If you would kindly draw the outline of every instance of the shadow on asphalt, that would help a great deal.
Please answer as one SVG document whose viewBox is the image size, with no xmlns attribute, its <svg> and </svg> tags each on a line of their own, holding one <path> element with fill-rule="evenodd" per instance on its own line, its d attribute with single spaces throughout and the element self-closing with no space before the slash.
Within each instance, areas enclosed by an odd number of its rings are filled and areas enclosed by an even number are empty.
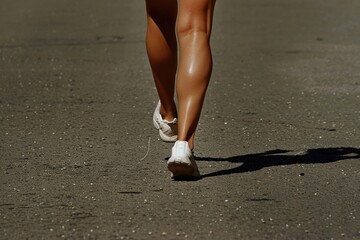
<svg viewBox="0 0 360 240">
<path fill-rule="evenodd" d="M 256 171 L 266 167 L 295 164 L 321 164 L 333 162 L 350 159 L 360 159 L 360 148 L 342 147 L 338 147 L 336 148 L 323 148 L 311 149 L 304 151 L 291 154 L 292 150 L 283 150 L 279 149 L 268 151 L 262 153 L 242 155 L 224 158 L 198 157 L 194 158 L 198 161 L 225 161 L 233 163 L 243 163 L 242 165 L 229 169 L 225 169 L 202 175 L 202 178 L 226 175 L 239 173 Z"/>
</svg>

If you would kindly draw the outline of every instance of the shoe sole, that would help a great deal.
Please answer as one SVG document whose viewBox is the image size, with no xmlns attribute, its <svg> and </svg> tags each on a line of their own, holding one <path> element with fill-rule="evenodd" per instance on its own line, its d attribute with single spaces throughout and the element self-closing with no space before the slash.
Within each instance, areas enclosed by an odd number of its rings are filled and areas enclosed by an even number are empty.
<svg viewBox="0 0 360 240">
<path fill-rule="evenodd" d="M 159 130 L 159 135 L 162 141 L 170 143 L 178 141 L 177 140 L 177 135 L 173 136 L 170 137 L 164 134 L 161 130 L 160 128 Z"/>
<path fill-rule="evenodd" d="M 194 167 L 186 163 L 178 162 L 171 162 L 169 163 L 168 164 L 168 169 L 171 173 L 172 171 L 172 178 L 177 180 L 177 179 L 181 180 L 182 179 L 197 179 L 201 178 L 201 176 L 194 168 Z"/>
</svg>

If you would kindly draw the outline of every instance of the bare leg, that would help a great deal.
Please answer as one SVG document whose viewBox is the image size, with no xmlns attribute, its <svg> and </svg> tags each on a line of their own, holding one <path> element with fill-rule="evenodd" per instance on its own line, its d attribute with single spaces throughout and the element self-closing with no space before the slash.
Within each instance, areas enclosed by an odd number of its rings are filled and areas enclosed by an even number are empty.
<svg viewBox="0 0 360 240">
<path fill-rule="evenodd" d="M 210 46 L 210 39 L 214 6 L 216 0 L 179 0 L 179 13 L 177 27 L 177 31 L 180 49 L 180 55 L 178 72 L 176 85 L 178 100 L 178 117 L 179 121 L 178 136 L 178 140 L 188 141 L 191 149 L 194 147 L 194 135 L 199 120 L 202 107 L 212 70 L 212 58 Z"/>
<path fill-rule="evenodd" d="M 171 121 L 175 117 L 177 116 L 176 107 L 174 100 L 174 90 L 177 65 L 177 42 L 175 32 L 175 27 L 177 15 L 177 0 L 146 0 L 147 18 L 147 25 L 146 44 L 148 56 L 154 79 L 161 103 L 161 107 L 160 112 L 164 119 Z"/>
</svg>

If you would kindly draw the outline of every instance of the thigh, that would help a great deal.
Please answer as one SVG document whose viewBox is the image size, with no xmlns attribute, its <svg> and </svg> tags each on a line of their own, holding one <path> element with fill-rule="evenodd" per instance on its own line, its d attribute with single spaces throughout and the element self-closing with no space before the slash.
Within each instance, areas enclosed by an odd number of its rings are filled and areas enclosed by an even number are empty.
<svg viewBox="0 0 360 240">
<path fill-rule="evenodd" d="M 177 0 L 146 0 L 146 8 L 148 16 L 154 19 L 154 20 L 159 19 L 159 20 L 166 19 L 175 22 L 177 17 Z"/>
</svg>

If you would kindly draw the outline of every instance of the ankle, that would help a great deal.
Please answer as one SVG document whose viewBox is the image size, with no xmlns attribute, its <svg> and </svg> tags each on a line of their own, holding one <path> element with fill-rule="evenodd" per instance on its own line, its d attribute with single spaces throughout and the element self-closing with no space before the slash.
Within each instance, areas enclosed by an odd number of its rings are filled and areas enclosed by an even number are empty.
<svg viewBox="0 0 360 240">
<path fill-rule="evenodd" d="M 161 114 L 163 119 L 164 120 L 168 120 L 166 121 L 171 122 L 176 118 L 174 114 L 170 113 L 168 114 L 164 114 L 166 115 Z"/>
<path fill-rule="evenodd" d="M 173 121 L 173 119 L 177 117 L 176 110 L 175 108 L 175 112 L 173 109 L 165 110 L 165 109 L 162 104 L 160 108 L 160 113 L 163 119 L 164 120 L 171 121 L 169 122 Z"/>
</svg>

